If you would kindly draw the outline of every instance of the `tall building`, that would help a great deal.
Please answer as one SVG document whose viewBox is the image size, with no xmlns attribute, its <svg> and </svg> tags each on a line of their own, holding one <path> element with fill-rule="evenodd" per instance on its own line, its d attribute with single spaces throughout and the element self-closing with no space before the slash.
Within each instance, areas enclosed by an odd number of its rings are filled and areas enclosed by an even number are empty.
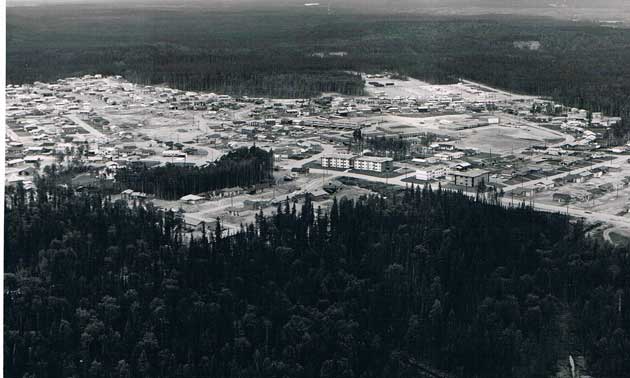
<svg viewBox="0 0 630 378">
<path fill-rule="evenodd" d="M 483 182 L 487 184 L 489 183 L 490 176 L 490 172 L 485 170 L 477 169 L 472 169 L 465 171 L 460 171 L 451 173 L 451 178 L 453 179 L 453 183 L 458 186 L 471 187 L 477 187 Z"/>
</svg>

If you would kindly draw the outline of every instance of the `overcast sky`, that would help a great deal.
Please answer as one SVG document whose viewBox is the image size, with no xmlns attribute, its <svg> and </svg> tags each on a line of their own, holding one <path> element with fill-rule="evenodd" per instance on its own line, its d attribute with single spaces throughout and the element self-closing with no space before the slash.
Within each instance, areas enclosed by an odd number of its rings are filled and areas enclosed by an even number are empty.
<svg viewBox="0 0 630 378">
<path fill-rule="evenodd" d="M 7 0 L 7 6 L 75 4 L 87 4 L 92 5 L 102 3 L 105 7 L 132 6 L 143 6 L 161 7 L 166 5 L 183 8 L 187 5 L 212 9 L 232 9 L 244 6 L 258 8 L 268 6 L 294 6 L 299 7 L 306 3 L 319 3 L 324 7 L 354 9 L 363 12 L 392 13 L 462 14 L 484 14 L 488 13 L 509 14 L 520 14 L 557 17 L 570 19 L 576 17 L 580 19 L 606 20 L 622 19 L 630 22 L 630 0 Z"/>
<path fill-rule="evenodd" d="M 537 7 L 553 5 L 563 5 L 571 7 L 574 6 L 586 8 L 598 7 L 615 8 L 624 8 L 630 0 L 367 0 L 371 4 L 391 5 L 422 6 L 422 5 L 435 7 L 444 6 L 486 6 L 509 7 L 523 8 L 524 7 Z M 126 0 L 8 0 L 7 4 L 33 4 L 86 3 L 129 3 L 134 1 Z M 190 2 L 199 3 L 232 3 L 236 5 L 241 2 L 250 3 L 255 2 L 263 4 L 269 0 L 193 0 Z M 351 3 L 359 4 L 365 1 L 365 0 L 320 0 L 321 4 L 330 2 L 334 4 Z M 187 1 L 175 0 L 153 0 L 154 3 L 177 3 L 182 4 Z M 312 3 L 317 1 L 286 0 L 287 3 Z M 141 2 L 149 2 L 141 0 L 135 0 Z"/>
</svg>

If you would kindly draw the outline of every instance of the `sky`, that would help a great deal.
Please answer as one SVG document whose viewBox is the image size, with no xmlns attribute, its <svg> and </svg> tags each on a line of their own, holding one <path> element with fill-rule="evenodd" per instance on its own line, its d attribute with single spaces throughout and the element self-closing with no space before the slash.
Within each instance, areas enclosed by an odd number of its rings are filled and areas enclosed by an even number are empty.
<svg viewBox="0 0 630 378">
<path fill-rule="evenodd" d="M 323 6 L 334 8 L 356 9 L 365 12 L 447 14 L 484 14 L 491 13 L 548 16 L 565 18 L 598 19 L 624 19 L 630 22 L 630 0 L 7 0 L 7 6 L 22 6 L 70 4 L 87 4 L 92 5 L 101 3 L 107 6 L 136 6 L 140 5 L 156 7 L 167 6 L 187 7 L 185 6 L 204 7 L 237 8 L 244 5 L 248 6 L 262 7 L 274 5 L 302 6 L 306 3 L 319 3 Z"/>
<path fill-rule="evenodd" d="M 430 6 L 435 7 L 446 6 L 461 7 L 480 6 L 497 7 L 520 8 L 527 8 L 544 6 L 552 4 L 590 8 L 604 7 L 607 8 L 624 8 L 627 4 L 629 0 L 335 0 L 331 1 L 327 0 L 321 0 L 320 3 L 326 3 L 330 2 L 334 4 L 349 3 L 362 4 L 367 2 L 373 5 L 391 6 L 392 5 L 403 5 L 411 7 L 416 6 Z M 40 4 L 81 3 L 91 4 L 96 3 L 130 3 L 130 0 L 8 0 L 8 3 L 16 5 L 23 4 L 31 4 L 35 3 Z M 249 3 L 255 2 L 263 4 L 269 0 L 193 0 L 194 3 L 231 3 L 236 4 L 244 2 Z M 164 3 L 170 2 L 183 4 L 187 1 L 169 0 L 159 0 L 151 2 Z M 285 2 L 301 3 L 302 1 L 293 1 L 289 0 Z M 315 1 L 308 0 L 303 3 Z"/>
</svg>

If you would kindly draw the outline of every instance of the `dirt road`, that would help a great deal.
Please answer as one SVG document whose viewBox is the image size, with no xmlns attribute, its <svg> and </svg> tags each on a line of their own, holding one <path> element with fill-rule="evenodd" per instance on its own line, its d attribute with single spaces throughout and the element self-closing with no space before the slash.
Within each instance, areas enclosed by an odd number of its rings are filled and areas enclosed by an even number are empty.
<svg viewBox="0 0 630 378">
<path fill-rule="evenodd" d="M 83 128 L 87 131 L 93 136 L 100 139 L 105 139 L 107 138 L 104 134 L 88 124 L 84 121 L 79 118 L 76 114 L 67 114 L 66 117 L 74 122 L 78 125 Z"/>
</svg>

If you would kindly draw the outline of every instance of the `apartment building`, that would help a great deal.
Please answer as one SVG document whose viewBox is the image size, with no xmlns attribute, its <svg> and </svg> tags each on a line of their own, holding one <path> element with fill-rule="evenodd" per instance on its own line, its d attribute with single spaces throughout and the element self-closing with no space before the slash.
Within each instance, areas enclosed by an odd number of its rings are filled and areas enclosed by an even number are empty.
<svg viewBox="0 0 630 378">
<path fill-rule="evenodd" d="M 417 169 L 415 175 L 417 180 L 426 181 L 430 181 L 446 176 L 448 169 L 446 166 L 440 165 L 436 165 L 434 166 L 430 166 L 424 167 Z"/>
<path fill-rule="evenodd" d="M 333 155 L 328 155 L 322 156 L 321 161 L 322 168 L 352 169 L 353 165 L 353 160 L 354 156 L 349 154 L 335 154 Z"/>
<path fill-rule="evenodd" d="M 393 159 L 391 158 L 380 157 L 366 156 L 362 156 L 354 158 L 354 169 L 359 170 L 378 172 L 384 172 L 391 171 L 393 167 Z"/>
</svg>

